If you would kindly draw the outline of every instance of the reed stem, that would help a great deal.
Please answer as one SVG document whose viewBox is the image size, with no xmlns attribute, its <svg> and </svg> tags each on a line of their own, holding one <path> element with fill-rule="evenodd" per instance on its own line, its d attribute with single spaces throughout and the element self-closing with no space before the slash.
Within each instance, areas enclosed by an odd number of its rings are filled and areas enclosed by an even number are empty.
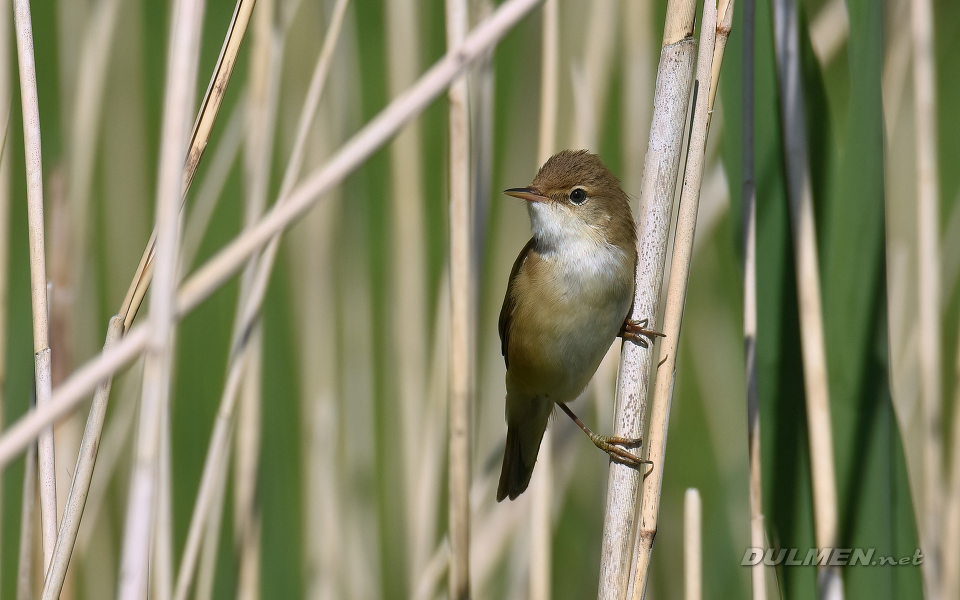
<svg viewBox="0 0 960 600">
<path fill-rule="evenodd" d="M 776 0 L 773 5 L 775 38 L 781 120 L 794 249 L 800 318 L 801 347 L 807 415 L 816 546 L 820 548 L 831 548 L 836 546 L 838 521 L 836 483 L 820 285 L 812 191 L 807 146 L 804 101 L 800 61 L 798 16 L 794 0 Z M 830 600 L 844 597 L 840 572 L 836 567 L 820 566 L 818 572 L 818 592 L 820 598 Z"/>
<path fill-rule="evenodd" d="M 470 507 L 469 496 L 471 476 L 471 418 L 473 394 L 472 310 L 471 301 L 474 285 L 472 250 L 472 212 L 470 199 L 471 163 L 467 77 L 463 75 L 452 81 L 448 92 L 450 139 L 450 247 L 449 251 L 451 299 L 449 386 L 449 533 L 450 545 L 449 596 L 451 600 L 467 600 L 470 596 Z M 468 27 L 468 11 L 466 0 L 446 0 L 446 26 L 448 51 L 463 47 Z"/>
<path fill-rule="evenodd" d="M 35 388 L 38 407 L 45 407 L 50 403 L 52 391 L 51 358 L 49 343 L 46 266 L 45 259 L 43 196 L 43 169 L 41 151 L 41 135 L 30 5 L 29 0 L 14 0 L 13 4 L 19 71 L 24 137 L 27 189 L 27 209 L 35 365 Z M 52 425 L 45 428 L 38 439 L 38 466 L 40 481 L 40 503 L 43 558 L 43 571 L 49 565 L 54 549 L 58 524 L 56 493 L 55 451 Z"/>
<path fill-rule="evenodd" d="M 685 121 L 693 75 L 696 43 L 693 36 L 696 2 L 689 0 L 669 0 L 654 99 L 654 109 L 640 195 L 641 212 L 637 221 L 639 256 L 632 319 L 647 320 L 649 327 L 657 329 L 660 294 Z M 602 543 L 599 591 L 600 600 L 620 600 L 626 596 L 630 578 L 631 556 L 634 544 L 635 518 L 641 471 L 611 460 Z M 622 346 L 616 397 L 614 436 L 641 438 L 653 358 L 653 348 L 644 348 L 633 342 L 625 342 Z"/>
<path fill-rule="evenodd" d="M 704 4 L 696 78 L 693 95 L 693 112 L 690 124 L 690 138 L 681 192 L 662 330 L 665 336 L 660 342 L 656 378 L 647 443 L 647 459 L 653 462 L 652 469 L 641 484 L 642 492 L 633 598 L 637 600 L 645 597 L 653 543 L 657 532 L 670 410 L 672 403 L 682 319 L 693 251 L 709 123 L 709 105 L 716 35 L 717 9 L 715 0 L 706 0 Z"/>
</svg>

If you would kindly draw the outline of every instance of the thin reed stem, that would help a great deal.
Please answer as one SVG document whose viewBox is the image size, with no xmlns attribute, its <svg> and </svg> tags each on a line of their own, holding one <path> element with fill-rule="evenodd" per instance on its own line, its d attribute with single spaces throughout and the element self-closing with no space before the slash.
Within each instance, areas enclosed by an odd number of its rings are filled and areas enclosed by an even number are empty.
<svg viewBox="0 0 960 600">
<path fill-rule="evenodd" d="M 177 296 L 177 314 L 181 318 L 194 309 L 243 265 L 246 258 L 264 245 L 278 232 L 289 226 L 311 206 L 340 183 L 398 131 L 405 123 L 427 107 L 470 63 L 483 55 L 542 0 L 506 0 L 491 17 L 476 27 L 460 48 L 447 54 L 401 96 L 397 98 L 346 143 L 330 161 L 315 170 L 291 191 L 286 202 L 271 209 L 255 227 L 242 233 L 185 281 Z M 127 364 L 144 350 L 151 329 L 147 325 L 133 326 L 114 348 L 91 359 L 62 383 L 53 394 L 48 409 L 29 411 L 0 437 L 0 467 L 6 464 L 34 439 L 42 428 L 72 411 L 99 382 Z"/>
<path fill-rule="evenodd" d="M 173 7 L 173 24 L 169 42 L 158 181 L 157 185 L 155 283 L 151 292 L 150 333 L 145 360 L 138 434 L 128 498 L 118 592 L 118 600 L 138 600 L 147 596 L 149 589 L 149 567 L 158 507 L 156 488 L 163 441 L 162 420 L 168 406 L 175 330 L 178 236 L 184 154 L 189 130 L 189 117 L 195 83 L 204 0 L 178 0 Z"/>
<path fill-rule="evenodd" d="M 646 319 L 650 328 L 657 328 L 660 294 L 686 114 L 693 75 L 696 43 L 693 37 L 696 1 L 672 0 L 668 4 L 654 102 L 654 111 L 644 169 L 640 199 L 643 212 L 638 216 L 638 260 L 633 310 L 629 318 L 639 320 Z M 622 599 L 626 596 L 630 578 L 631 555 L 634 543 L 634 521 L 641 471 L 611 460 L 609 473 L 601 555 L 600 579 L 598 596 L 602 600 Z M 634 342 L 625 342 L 622 347 L 617 387 L 614 436 L 641 438 L 654 348 L 644 348 Z"/>
<path fill-rule="evenodd" d="M 245 276 L 244 289 L 235 323 L 227 380 L 211 439 L 182 557 L 174 596 L 175 600 L 185 600 L 188 594 L 200 549 L 202 532 L 214 499 L 216 473 L 223 468 L 228 455 L 229 432 L 242 374 L 244 359 L 247 355 L 248 344 L 262 305 L 270 275 L 279 246 L 279 236 L 275 236 L 261 257 L 258 264 L 251 263 L 250 276 Z M 297 138 L 286 170 L 277 205 L 282 205 L 286 200 L 283 187 L 289 187 L 301 165 L 306 137 L 315 114 L 324 85 L 347 3 L 341 1 L 331 22 L 298 123 Z M 250 215 L 251 223 L 255 221 L 255 215 Z"/>
<path fill-rule="evenodd" d="M 940 270 L 939 241 L 940 237 L 939 206 L 940 199 L 937 146 L 937 119 L 935 57 L 933 31 L 933 9 L 931 0 L 910 0 L 910 14 L 913 49 L 913 83 L 916 127 L 917 207 L 917 231 L 918 315 L 920 379 L 923 419 L 923 495 L 920 503 L 923 508 L 918 528 L 924 555 L 922 570 L 926 598 L 940 599 L 942 503 L 944 488 L 942 425 L 942 406 Z"/>
<path fill-rule="evenodd" d="M 167 401 L 160 416 L 159 432 L 157 497 L 155 539 L 151 553 L 150 576 L 150 598 L 156 600 L 171 600 L 173 584 L 173 527 L 172 472 L 170 403 Z"/>
<path fill-rule="evenodd" d="M 696 78 L 693 96 L 693 113 L 690 125 L 690 138 L 680 198 L 662 331 L 665 336 L 660 343 L 656 378 L 647 443 L 647 459 L 652 462 L 652 470 L 643 480 L 633 598 L 637 600 L 645 596 L 648 581 L 650 560 L 653 544 L 657 531 L 670 409 L 672 403 L 681 325 L 692 258 L 709 123 L 709 105 L 716 35 L 717 9 L 715 0 L 707 0 L 704 6 L 700 36 Z"/>
<path fill-rule="evenodd" d="M 30 6 L 29 0 L 14 0 L 14 19 L 17 47 L 23 120 L 27 189 L 27 208 L 35 369 L 35 385 L 38 408 L 49 404 L 52 392 L 51 367 L 51 355 L 49 344 L 46 267 L 45 262 L 43 196 L 43 169 L 41 151 L 41 136 Z M 42 432 L 38 441 L 38 464 L 40 483 L 41 524 L 44 572 L 50 563 L 55 543 L 58 523 L 56 493 L 55 455 L 53 429 L 51 425 Z"/>
<path fill-rule="evenodd" d="M 554 429 L 548 426 L 544 434 L 538 454 L 538 467 L 532 483 L 532 494 L 530 528 L 529 600 L 549 600 L 551 596 L 552 534 L 553 461 Z M 546 0 L 543 7 L 542 26 L 540 117 L 538 143 L 538 164 L 544 164 L 556 150 L 556 130 L 558 95 L 559 29 L 559 9 L 557 0 Z"/>
<path fill-rule="evenodd" d="M 448 93 L 450 138 L 449 212 L 450 244 L 449 254 L 451 299 L 449 383 L 449 503 L 448 508 L 450 549 L 449 596 L 450 600 L 466 600 L 470 598 L 470 508 L 469 495 L 471 476 L 471 419 L 473 395 L 472 298 L 474 283 L 472 252 L 472 214 L 470 198 L 471 166 L 467 76 L 452 80 Z M 468 28 L 468 9 L 466 0 L 446 0 L 446 32 L 448 52 L 463 47 Z"/>
<path fill-rule="evenodd" d="M 687 488 L 684 497 L 684 526 L 683 530 L 684 544 L 684 561 L 683 565 L 684 579 L 684 600 L 702 600 L 702 506 L 699 490 L 695 488 Z"/>
<path fill-rule="evenodd" d="M 182 171 L 181 202 L 182 206 L 208 141 L 231 76 L 256 0 L 237 0 L 237 4 L 215 67 L 200 108 L 189 139 L 189 145 Z M 124 332 L 128 331 L 131 326 L 153 277 L 153 258 L 157 241 L 155 229 L 146 247 L 125 298 L 118 313 L 124 320 Z"/>
<path fill-rule="evenodd" d="M 429 500 L 422 495 L 428 490 L 419 486 L 424 422 L 427 353 L 424 332 L 428 331 L 426 310 L 427 302 L 426 243 L 424 202 L 422 125 L 414 120 L 402 130 L 390 146 L 390 183 L 391 187 L 390 216 L 392 245 L 391 260 L 391 323 L 397 333 L 392 338 L 399 407 L 399 446 L 403 456 L 404 512 L 407 549 L 407 588 L 413 593 L 436 540 L 436 514 L 427 515 L 427 521 L 420 521 L 420 506 Z M 387 80 L 391 96 L 396 96 L 415 81 L 421 70 L 420 40 L 422 35 L 418 3 L 401 0 L 386 1 Z"/>
<path fill-rule="evenodd" d="M 196 193 L 190 210 L 186 217 L 180 255 L 180 273 L 186 273 L 193 264 L 224 188 L 231 169 L 239 154 L 243 140 L 243 118 L 246 113 L 246 99 L 245 95 L 236 102 L 226 122 L 215 152 L 207 167 L 204 178 Z"/>
<path fill-rule="evenodd" d="M 112 378 L 107 378 L 98 384 L 87 420 L 84 435 L 82 439 L 75 471 L 58 534 L 53 558 L 44 581 L 42 600 L 55 600 L 59 597 L 76 541 L 89 490 L 103 429 L 112 382 Z M 104 351 L 110 348 L 121 338 L 123 322 L 117 317 L 110 319 Z"/>
<path fill-rule="evenodd" d="M 43 598 L 58 598 L 75 543 L 93 473 L 109 396 L 111 380 L 109 376 L 98 383 L 81 444 L 81 449 L 64 513 L 65 521 L 58 533 L 54 575 L 45 580 Z M 234 60 L 228 50 L 233 39 L 233 46 L 239 49 L 239 40 L 246 26 L 245 13 L 239 5 L 204 102 L 205 110 L 201 110 L 193 136 L 191 152 L 203 151 L 222 96 L 211 92 L 217 82 L 225 89 Z M 103 62 L 109 48 L 109 40 L 99 39 L 109 37 L 114 28 L 117 8 L 114 3 L 98 5 L 95 31 L 97 39 L 86 43 L 83 64 L 92 73 L 99 73 L 102 80 Z M 100 104 L 94 100 L 99 96 L 103 81 L 80 84 L 77 120 L 90 121 L 86 115 Z M 112 318 L 103 350 L 109 349 L 129 327 L 137 308 L 130 305 L 137 293 L 130 292 L 120 312 L 120 332 L 116 331 Z M 92 169 L 92 165 L 77 165 L 77 188 L 72 190 L 81 200 L 80 205 L 85 206 L 88 192 L 84 169 Z M 188 186 L 199 159 L 198 154 L 192 165 L 188 164 L 184 178 Z M 79 127 L 74 134 L 76 138 L 88 137 L 89 132 Z M 155 239 L 151 237 L 150 252 L 145 252 L 144 256 L 151 255 Z M 143 283 L 142 274 L 137 274 L 133 281 Z M 195 81 L 196 77 L 185 76 L 186 81 Z M 78 145 L 74 154 L 84 154 Z M 138 296 L 142 298 L 146 288 L 142 287 Z M 247 2 L 247 9 L 252 9 L 252 2 Z M 235 26 L 239 15 L 241 27 Z M 187 256 L 192 260 L 193 247 Z M 193 91 L 188 92 L 192 104 Z M 228 65 L 222 68 L 225 57 Z M 195 60 L 191 69 L 197 69 Z M 147 267 L 142 259 L 141 268 Z"/>
<path fill-rule="evenodd" d="M 243 349 L 231 349 L 241 355 L 238 360 L 244 367 L 238 401 L 234 490 L 234 538 L 239 557 L 240 576 L 238 580 L 237 599 L 252 600 L 259 595 L 260 561 L 259 509 L 255 499 L 260 447 L 262 348 L 262 326 L 259 315 L 249 323 L 242 323 L 242 312 L 257 265 L 257 258 L 255 254 L 249 260 L 241 280 L 241 295 L 232 336 L 234 344 L 243 343 Z M 255 15 L 251 45 L 251 62 L 248 88 L 250 93 L 245 144 L 245 197 L 244 226 L 249 227 L 262 215 L 267 199 L 278 109 L 281 67 L 286 37 L 274 0 L 266 0 Z"/>
<path fill-rule="evenodd" d="M 198 600 L 211 600 L 215 578 L 216 561 L 226 489 L 226 484 L 228 469 L 222 468 L 217 472 L 211 514 L 206 524 L 197 577 L 196 591 L 194 598 Z"/>
<path fill-rule="evenodd" d="M 819 273 L 811 180 L 809 166 L 799 48 L 799 27 L 796 7 L 793 0 L 776 0 L 773 7 L 776 53 L 783 140 L 799 300 L 801 344 L 807 414 L 816 546 L 820 548 L 831 548 L 836 546 L 838 521 L 836 484 Z M 818 572 L 819 598 L 832 599 L 843 597 L 841 573 L 836 567 L 820 566 Z"/>
<path fill-rule="evenodd" d="M 742 109 L 742 189 L 744 284 L 744 342 L 746 375 L 750 513 L 750 546 L 763 551 L 765 544 L 761 477 L 762 473 L 759 402 L 756 348 L 757 335 L 756 228 L 756 189 L 754 171 L 754 44 L 755 0 L 743 0 Z M 761 562 L 751 568 L 751 587 L 753 600 L 766 600 L 765 566 Z"/>
<path fill-rule="evenodd" d="M 23 489 L 22 493 L 17 582 L 17 600 L 33 600 L 33 562 L 34 553 L 33 544 L 35 536 L 36 511 L 37 469 L 37 447 L 35 443 L 30 443 L 27 449 L 25 460 Z"/>
</svg>

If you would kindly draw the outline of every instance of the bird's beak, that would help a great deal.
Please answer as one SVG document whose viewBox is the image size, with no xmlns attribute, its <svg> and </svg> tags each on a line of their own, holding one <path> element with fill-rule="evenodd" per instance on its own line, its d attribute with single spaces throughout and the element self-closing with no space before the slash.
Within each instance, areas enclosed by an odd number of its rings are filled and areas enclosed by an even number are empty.
<svg viewBox="0 0 960 600">
<path fill-rule="evenodd" d="M 532 187 L 525 188 L 512 188 L 503 191 L 503 194 L 522 199 L 532 202 L 547 202 L 550 200 L 541 194 L 540 191 Z"/>
</svg>

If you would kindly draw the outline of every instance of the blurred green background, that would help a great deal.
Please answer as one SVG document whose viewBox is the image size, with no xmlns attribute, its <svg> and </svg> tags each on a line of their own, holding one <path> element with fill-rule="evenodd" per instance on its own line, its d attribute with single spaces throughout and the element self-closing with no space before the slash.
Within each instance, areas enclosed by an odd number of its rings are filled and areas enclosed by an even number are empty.
<svg viewBox="0 0 960 600">
<path fill-rule="evenodd" d="M 415 172 L 396 174 L 397 150 L 383 148 L 286 236 L 263 309 L 261 414 L 256 509 L 262 519 L 259 594 L 262 598 L 409 598 L 446 530 L 445 432 L 447 103 L 440 98 L 415 123 Z M 816 214 L 838 486 L 841 547 L 876 548 L 877 556 L 912 556 L 919 546 L 914 503 L 923 436 L 918 423 L 915 288 L 912 98 L 906 0 L 800 0 L 801 42 Z M 151 231 L 169 15 L 167 1 L 39 0 L 32 4 L 43 143 L 48 270 L 52 279 L 54 383 L 99 351 L 108 320 L 118 308 Z M 737 6 L 713 122 L 681 343 L 650 597 L 681 598 L 683 490 L 698 487 L 703 499 L 704 588 L 710 597 L 747 598 L 750 573 L 739 564 L 749 543 L 748 471 L 742 323 L 741 216 L 741 6 Z M 499 189 L 526 185 L 535 173 L 539 97 L 541 12 L 538 8 L 504 39 L 487 62 L 470 70 L 477 217 L 474 439 L 474 592 L 480 598 L 526 598 L 529 550 L 529 493 L 511 505 L 492 502 L 503 441 L 503 369 L 495 325 L 509 268 L 530 233 L 523 203 L 499 195 Z M 805 553 L 814 543 L 797 303 L 780 133 L 770 6 L 758 0 L 756 18 L 756 172 L 758 215 L 758 347 L 764 503 L 768 544 Z M 639 188 L 665 4 L 662 0 L 561 0 L 558 146 L 596 150 L 634 198 Z M 303 171 L 317 166 L 403 87 L 396 63 L 421 73 L 446 51 L 442 0 L 364 0 L 350 3 Z M 172 417 L 174 552 L 180 558 L 224 379 L 238 290 L 234 279 L 184 320 L 178 329 Z M 554 420 L 553 597 L 584 598 L 596 595 L 608 460 L 563 420 Z M 954 63 L 960 47 L 960 4 L 935 1 L 942 252 L 943 431 L 949 448 L 960 310 L 957 270 L 960 265 L 960 117 L 950 101 L 960 85 Z M 139 384 L 135 367 L 115 381 L 105 440 L 94 484 L 104 492 L 88 508 L 63 599 L 114 596 Z M 16 70 L 12 65 L 9 228 L 0 237 L 9 249 L 6 361 L 1 393 L 5 425 L 27 409 L 33 377 L 22 126 Z M 294 15 L 285 33 L 268 199 L 274 202 L 293 139 L 300 107 L 333 6 L 332 0 L 278 0 L 270 19 L 277 32 L 284 9 Z M 81 59 L 97 13 L 112 3 L 118 10 L 92 140 L 76 122 Z M 246 169 L 242 150 L 235 156 L 192 268 L 200 264 L 241 231 Z M 22 458 L 4 471 L 0 528 L 0 598 L 15 598 L 23 474 Z M 916 598 L 922 594 L 918 567 L 852 567 L 844 570 L 847 598 Z M 213 598 L 237 598 L 239 569 L 231 469 L 217 554 Z M 186 222 L 249 77 L 251 41 L 247 39 L 187 204 Z M 576 409 L 602 432 L 610 428 L 618 343 Z M 198 102 L 217 57 L 234 5 L 211 0 L 205 13 Z M 57 427 L 59 497 L 65 498 L 85 417 L 84 409 Z M 816 598 L 814 567 L 769 570 L 770 596 Z M 91 157 L 89 201 L 84 209 L 70 180 L 79 159 Z M 406 4 L 416 28 L 390 16 L 390 2 Z M 493 9 L 489 1 L 471 1 L 471 24 Z M 416 237 L 397 233 L 400 217 L 419 223 Z M 840 4 L 849 26 L 822 16 Z M 399 57 L 388 47 L 391 39 L 409 50 Z M 411 405 L 424 410 L 405 425 Z M 445 595 L 442 582 L 428 597 Z"/>
</svg>

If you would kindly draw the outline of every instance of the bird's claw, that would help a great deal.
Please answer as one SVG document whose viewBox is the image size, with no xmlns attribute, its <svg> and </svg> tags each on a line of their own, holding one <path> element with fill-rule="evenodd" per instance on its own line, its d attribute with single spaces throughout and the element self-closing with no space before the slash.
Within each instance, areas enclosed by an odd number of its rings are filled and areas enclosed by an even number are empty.
<svg viewBox="0 0 960 600">
<path fill-rule="evenodd" d="M 651 461 L 642 459 L 627 451 L 619 446 L 639 446 L 643 441 L 639 438 L 626 438 L 618 436 L 604 436 L 595 434 L 589 437 L 596 446 L 605 452 L 613 459 L 631 466 L 638 467 L 644 464 L 652 464 Z"/>
<path fill-rule="evenodd" d="M 627 319 L 624 323 L 619 334 L 625 340 L 630 340 L 638 344 L 644 348 L 649 348 L 650 343 L 652 343 L 655 337 L 665 337 L 664 333 L 653 330 L 647 329 L 648 319 L 637 320 L 631 319 Z"/>
</svg>

